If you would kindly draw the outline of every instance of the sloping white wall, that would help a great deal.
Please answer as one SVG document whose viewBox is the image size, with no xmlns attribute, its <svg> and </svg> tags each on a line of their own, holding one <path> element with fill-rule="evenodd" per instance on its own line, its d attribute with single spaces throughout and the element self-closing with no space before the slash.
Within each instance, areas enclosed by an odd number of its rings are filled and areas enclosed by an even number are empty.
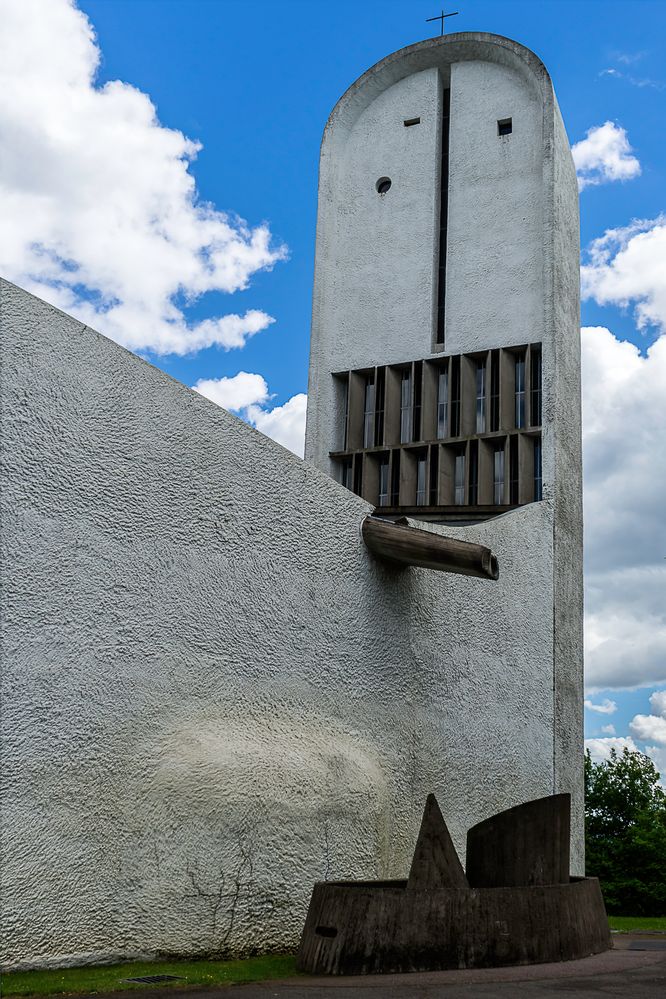
<svg viewBox="0 0 666 999">
<path fill-rule="evenodd" d="M 491 544 L 500 561 L 498 583 L 380 565 L 364 550 L 358 530 L 368 505 L 239 420 L 88 328 L 6 282 L 1 283 L 3 459 L 3 688 L 4 702 L 3 876 L 4 964 L 9 967 L 69 964 L 142 954 L 240 953 L 296 946 L 313 881 L 327 877 L 405 877 L 426 794 L 435 791 L 461 853 L 467 827 L 498 810 L 553 791 L 554 734 L 552 648 L 552 505 L 541 502 L 474 528 L 447 529 L 447 533 Z"/>
</svg>

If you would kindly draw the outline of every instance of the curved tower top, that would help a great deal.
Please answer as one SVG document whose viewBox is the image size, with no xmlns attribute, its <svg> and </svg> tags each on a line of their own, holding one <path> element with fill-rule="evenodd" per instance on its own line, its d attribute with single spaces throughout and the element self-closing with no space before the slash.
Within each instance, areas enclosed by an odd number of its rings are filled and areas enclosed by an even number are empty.
<svg viewBox="0 0 666 999">
<path fill-rule="evenodd" d="M 569 145 L 548 73 L 536 55 L 511 39 L 484 33 L 457 33 L 420 42 L 390 55 L 363 74 L 336 103 L 325 128 L 321 150 L 306 457 L 378 506 L 447 520 L 462 505 L 468 518 L 487 516 L 545 496 L 553 486 L 554 442 L 543 424 L 556 403 L 556 344 L 567 345 L 577 374 L 578 314 L 578 190 Z M 506 445 L 502 469 L 493 470 L 496 448 L 490 434 L 502 434 Z"/>
</svg>

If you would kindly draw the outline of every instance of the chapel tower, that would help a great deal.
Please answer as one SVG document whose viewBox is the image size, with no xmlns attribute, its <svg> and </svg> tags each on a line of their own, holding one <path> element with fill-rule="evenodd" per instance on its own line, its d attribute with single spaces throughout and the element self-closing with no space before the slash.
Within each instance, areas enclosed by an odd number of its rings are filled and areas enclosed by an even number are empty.
<svg viewBox="0 0 666 999">
<path fill-rule="evenodd" d="M 366 500 L 380 517 L 408 516 L 432 522 L 427 529 L 491 547 L 499 561 L 499 588 L 426 578 L 414 569 L 410 579 L 424 594 L 413 603 L 424 620 L 436 617 L 442 632 L 441 647 L 419 646 L 425 684 L 438 677 L 427 698 L 449 719 L 436 725 L 443 741 L 442 783 L 449 794 L 454 784 L 465 801 L 481 772 L 487 774 L 496 750 L 485 743 L 484 733 L 510 723 L 502 761 L 482 785 L 513 801 L 517 773 L 530 773 L 530 793 L 571 793 L 573 869 L 583 874 L 582 690 L 582 531 L 578 189 L 570 148 L 549 75 L 537 56 L 513 40 L 485 33 L 459 33 L 426 40 L 389 55 L 357 80 L 334 107 L 324 132 L 321 153 L 306 447 L 306 459 Z M 469 744 L 461 756 L 453 750 L 461 717 L 470 717 Z M 525 728 L 522 749 L 514 742 Z"/>
<path fill-rule="evenodd" d="M 322 142 L 306 449 L 306 457 L 388 516 L 405 514 L 448 523 L 478 521 L 535 501 L 555 500 L 558 482 L 567 489 L 568 516 L 579 526 L 580 458 L 578 239 L 578 192 L 568 141 L 548 73 L 533 52 L 503 37 L 478 33 L 459 33 L 424 41 L 394 53 L 370 69 L 343 95 L 329 118 Z"/>
</svg>

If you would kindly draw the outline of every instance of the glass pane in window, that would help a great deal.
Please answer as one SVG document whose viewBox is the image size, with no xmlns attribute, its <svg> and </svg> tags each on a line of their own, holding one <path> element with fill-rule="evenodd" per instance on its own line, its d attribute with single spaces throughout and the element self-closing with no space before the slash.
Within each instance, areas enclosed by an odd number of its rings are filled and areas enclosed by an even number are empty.
<svg viewBox="0 0 666 999">
<path fill-rule="evenodd" d="M 426 480 L 426 457 L 420 457 L 417 461 L 417 481 L 416 504 L 419 505 L 426 505 L 427 501 Z"/>
<path fill-rule="evenodd" d="M 363 444 L 364 448 L 374 447 L 374 415 L 375 389 L 374 382 L 367 378 L 365 388 L 364 415 L 364 435 Z"/>
<path fill-rule="evenodd" d="M 539 501 L 543 499 L 542 482 L 542 448 L 541 439 L 535 439 L 534 444 L 534 500 Z"/>
<path fill-rule="evenodd" d="M 388 457 L 381 459 L 379 470 L 379 506 L 387 506 L 389 503 L 389 462 Z"/>
<path fill-rule="evenodd" d="M 504 448 L 494 450 L 494 491 L 493 502 L 497 505 L 503 504 L 504 500 Z"/>
<path fill-rule="evenodd" d="M 455 504 L 464 504 L 465 500 L 465 456 L 463 452 L 455 456 L 454 498 Z"/>
<path fill-rule="evenodd" d="M 484 361 L 477 362 L 476 371 L 476 433 L 484 433 L 486 428 L 485 415 L 485 397 L 486 393 L 485 378 L 486 369 Z"/>
<path fill-rule="evenodd" d="M 448 372 L 440 369 L 438 381 L 438 399 L 437 422 L 437 437 L 440 439 L 446 438 L 447 434 L 448 406 Z"/>
<path fill-rule="evenodd" d="M 411 441 L 412 431 L 411 408 L 412 397 L 411 384 L 411 376 L 409 372 L 403 372 L 401 384 L 401 424 L 400 439 L 401 443 L 406 443 Z"/>
<path fill-rule="evenodd" d="M 531 402 L 530 406 L 531 412 L 530 417 L 532 426 L 540 426 L 542 419 L 542 373 L 541 354 L 540 350 L 533 349 L 531 353 L 531 363 L 530 367 L 531 381 Z"/>
<path fill-rule="evenodd" d="M 521 428 L 525 426 L 525 361 L 523 357 L 516 360 L 515 373 L 515 424 L 517 428 Z"/>
</svg>

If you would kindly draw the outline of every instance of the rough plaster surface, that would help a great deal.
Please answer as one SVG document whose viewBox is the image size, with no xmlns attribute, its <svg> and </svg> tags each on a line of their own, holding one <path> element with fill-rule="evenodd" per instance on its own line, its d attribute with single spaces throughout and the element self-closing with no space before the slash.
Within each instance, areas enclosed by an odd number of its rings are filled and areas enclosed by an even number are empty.
<svg viewBox="0 0 666 999">
<path fill-rule="evenodd" d="M 3 748 L 2 907 L 5 967 L 51 966 L 159 953 L 243 953 L 295 946 L 313 883 L 320 878 L 406 877 L 426 794 L 435 791 L 462 855 L 466 828 L 501 809 L 554 790 L 553 645 L 553 498 L 476 527 L 447 529 L 447 533 L 492 545 L 502 573 L 497 583 L 418 570 L 386 568 L 366 553 L 358 532 L 367 504 L 231 415 L 76 321 L 3 281 L 0 317 L 2 338 Z"/>
<path fill-rule="evenodd" d="M 526 610 L 548 662 L 556 708 L 553 720 L 553 757 L 549 769 L 554 790 L 572 793 L 572 846 L 575 870 L 583 874 L 582 678 L 582 549 L 578 189 L 569 144 L 548 72 L 534 53 L 507 38 L 483 33 L 461 33 L 428 40 L 398 51 L 372 67 L 343 95 L 331 114 L 322 140 L 305 459 L 332 473 L 329 452 L 341 446 L 341 414 L 332 372 L 433 357 L 439 211 L 441 90 L 449 84 L 451 92 L 445 353 L 467 352 L 530 342 L 543 343 L 543 481 L 550 517 L 523 523 L 550 579 L 550 603 L 544 612 L 541 594 L 529 594 Z M 504 517 L 485 527 L 496 545 L 505 541 L 514 521 Z M 390 176 L 395 183 L 383 198 L 375 192 L 375 177 Z M 513 608 L 508 604 L 501 612 L 506 622 L 505 640 L 512 643 Z M 497 120 L 512 117 L 512 135 L 498 137 Z M 421 116 L 421 125 L 404 128 L 404 118 Z M 490 630 L 498 626 L 489 613 L 481 625 Z"/>
</svg>

